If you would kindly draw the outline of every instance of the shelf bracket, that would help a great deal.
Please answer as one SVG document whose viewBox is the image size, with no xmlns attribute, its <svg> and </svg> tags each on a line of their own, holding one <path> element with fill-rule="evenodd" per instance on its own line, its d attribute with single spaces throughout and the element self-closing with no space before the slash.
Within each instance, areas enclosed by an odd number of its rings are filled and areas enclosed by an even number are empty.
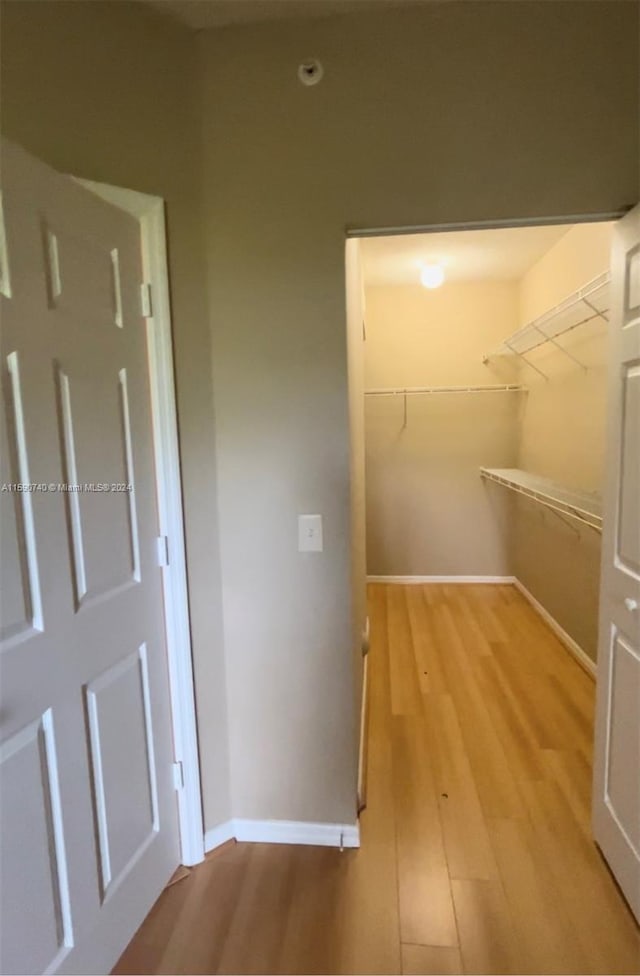
<svg viewBox="0 0 640 976">
<path fill-rule="evenodd" d="M 540 369 L 528 360 L 525 355 L 517 350 L 510 344 L 508 340 L 505 340 L 505 345 L 509 348 L 512 353 L 524 361 L 524 363 L 534 370 L 543 377 L 545 381 L 548 381 L 548 376 Z"/>
<path fill-rule="evenodd" d="M 404 406 L 403 425 L 403 429 L 407 427 L 407 392 L 408 391 L 404 390 L 403 402 Z"/>
<path fill-rule="evenodd" d="M 587 298 L 582 298 L 583 302 L 594 312 L 595 317 L 600 317 L 608 324 L 609 320 L 608 317 L 607 312 L 600 310 L 590 302 Z"/>
<path fill-rule="evenodd" d="M 580 530 L 576 527 L 574 523 L 569 521 L 570 516 L 566 517 L 559 512 L 558 509 L 542 502 L 539 503 L 542 505 L 543 511 L 540 512 L 544 519 L 544 510 L 551 512 L 554 515 L 572 531 L 576 536 L 580 537 Z M 538 498 L 537 501 L 541 501 Z M 581 518 L 580 521 L 584 521 Z M 586 521 L 584 524 L 588 524 Z"/>
<path fill-rule="evenodd" d="M 547 341 L 551 343 L 562 353 L 582 369 L 586 372 L 588 368 L 563 346 L 553 337 L 547 334 L 538 326 L 536 326 L 536 331 Z"/>
</svg>

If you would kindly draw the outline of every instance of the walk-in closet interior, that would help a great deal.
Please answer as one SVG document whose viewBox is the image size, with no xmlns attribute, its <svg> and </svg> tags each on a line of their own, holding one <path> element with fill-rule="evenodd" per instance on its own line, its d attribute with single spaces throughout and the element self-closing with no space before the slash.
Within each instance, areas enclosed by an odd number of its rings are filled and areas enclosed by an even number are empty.
<svg viewBox="0 0 640 976">
<path fill-rule="evenodd" d="M 362 674 L 360 783 L 363 837 L 389 821 L 396 858 L 399 928 L 406 973 L 485 972 L 636 971 L 638 955 L 637 930 L 612 876 L 638 918 L 638 800 L 637 669 L 638 465 L 637 325 L 640 321 L 640 227 L 633 213 L 617 223 L 608 221 L 350 238 L 346 243 L 347 337 L 350 400 L 353 599 L 358 677 Z"/>
<path fill-rule="evenodd" d="M 362 336 L 350 336 L 352 399 L 361 397 L 362 425 L 352 422 L 355 454 L 365 453 L 366 569 L 369 580 L 392 582 L 513 582 L 551 623 L 588 670 L 596 659 L 602 487 L 604 463 L 611 223 L 599 222 L 364 238 L 352 243 L 351 314 L 362 320 Z"/>
</svg>

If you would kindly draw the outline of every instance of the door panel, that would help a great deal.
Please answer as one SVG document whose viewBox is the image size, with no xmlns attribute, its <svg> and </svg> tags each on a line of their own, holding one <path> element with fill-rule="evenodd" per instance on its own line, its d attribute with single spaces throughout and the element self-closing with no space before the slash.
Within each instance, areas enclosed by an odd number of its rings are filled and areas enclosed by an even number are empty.
<svg viewBox="0 0 640 976">
<path fill-rule="evenodd" d="M 66 481 L 72 485 L 95 484 L 105 490 L 68 492 L 65 497 L 71 543 L 77 608 L 87 599 L 107 595 L 119 587 L 140 579 L 137 519 L 133 468 L 127 371 L 110 364 L 103 367 L 66 372 L 59 363 L 57 371 L 60 422 L 63 445 L 63 466 Z"/>
<path fill-rule="evenodd" d="M 608 449 L 601 583 L 593 811 L 594 835 L 635 915 L 640 919 L 640 207 L 636 207 L 616 227 L 612 263 L 612 313 L 610 343 Z"/>
<path fill-rule="evenodd" d="M 11 145 L 3 145 L 4 276 L 0 362 L 3 389 L 0 482 L 34 483 L 36 491 L 1 491 L 2 538 L 0 758 L 2 762 L 2 886 L 0 958 L 3 972 L 104 972 L 110 969 L 180 861 L 161 577 L 156 554 L 157 525 L 155 472 L 145 323 L 140 311 L 141 253 L 139 223 Z"/>
<path fill-rule="evenodd" d="M 610 811 L 620 828 L 625 833 L 628 844 L 637 858 L 640 851 L 640 794 L 637 777 L 629 776 L 629 767 L 636 770 L 640 769 L 640 737 L 632 735 L 629 739 L 628 718 L 637 711 L 640 700 L 640 669 L 638 665 L 638 656 L 625 638 L 614 632 L 611 660 L 610 698 L 609 709 L 610 730 L 606 763 L 605 793 Z"/>
<path fill-rule="evenodd" d="M 616 543 L 616 564 L 631 575 L 640 578 L 640 468 L 637 455 L 637 446 L 640 441 L 640 363 L 625 365 L 622 372 L 622 385 L 621 450 L 619 475 L 618 528 Z"/>
<path fill-rule="evenodd" d="M 29 636 L 30 631 L 42 629 L 41 615 L 40 586 L 31 496 L 29 492 L 17 493 L 1 492 L 0 497 L 0 538 L 2 542 L 2 557 L 0 561 L 0 574 L 1 592 L 6 595 L 0 627 L 0 641 Z M 4 475 L 10 482 L 28 484 L 29 477 L 18 354 L 14 352 L 8 356 L 7 367 L 2 376 L 2 396 L 0 400 L 0 456 L 6 461 L 3 465 Z"/>
<path fill-rule="evenodd" d="M 625 326 L 632 323 L 640 314 L 640 244 L 630 249 L 626 257 L 626 266 L 625 273 L 626 277 L 625 288 L 625 297 L 624 312 Z"/>
<path fill-rule="evenodd" d="M 57 762 L 51 713 L 47 713 L 6 740 L 0 749 L 0 785 L 3 796 L 3 831 L 13 842 L 3 845 L 1 869 L 3 924 L 3 962 L 6 972 L 31 974 L 53 969 L 72 941 L 66 854 L 57 777 Z M 29 851 L 29 871 L 24 870 L 24 852 Z M 25 805 L 24 797 L 28 797 L 33 801 Z"/>
<path fill-rule="evenodd" d="M 87 686 L 86 692 L 92 762 L 92 787 L 99 837 L 102 895 L 108 897 L 158 830 L 158 803 L 153 752 L 153 736 L 150 706 L 146 646 L 142 645 L 137 651 L 125 657 Z"/>
</svg>

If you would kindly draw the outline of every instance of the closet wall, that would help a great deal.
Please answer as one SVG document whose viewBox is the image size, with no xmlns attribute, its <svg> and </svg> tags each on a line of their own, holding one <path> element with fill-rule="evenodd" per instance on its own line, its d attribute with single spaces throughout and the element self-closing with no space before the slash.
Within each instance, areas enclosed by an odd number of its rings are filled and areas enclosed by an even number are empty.
<svg viewBox="0 0 640 976">
<path fill-rule="evenodd" d="M 477 471 L 482 464 L 498 467 L 516 466 L 519 404 L 522 394 L 510 393 L 414 395 L 407 400 L 407 422 L 404 427 L 404 397 L 365 397 L 366 449 L 367 568 L 370 575 L 399 576 L 500 576 L 509 574 L 508 515 L 512 501 L 504 493 L 488 492 Z M 512 382 L 517 374 L 513 363 L 502 364 L 500 379 L 492 380 L 482 363 L 482 352 L 513 330 L 518 314 L 518 282 L 477 280 L 447 283 L 441 288 L 430 292 L 418 284 L 366 286 L 365 389 L 434 385 L 468 385 Z"/>
<path fill-rule="evenodd" d="M 547 381 L 516 357 L 498 356 L 483 364 L 483 355 L 520 327 L 541 315 L 608 268 L 613 224 L 601 223 L 572 226 L 519 280 L 451 281 L 433 292 L 417 285 L 366 285 L 365 389 L 443 385 L 520 383 L 528 393 L 444 394 L 408 397 L 405 427 L 403 397 L 365 396 L 366 455 L 367 569 L 369 576 L 515 576 L 594 661 L 596 653 L 601 534 L 479 477 L 479 467 L 517 467 L 578 490 L 601 493 L 605 450 L 607 327 L 601 318 L 580 326 L 557 340 L 586 370 L 549 343 L 527 354 L 530 361 L 547 375 Z"/>
<path fill-rule="evenodd" d="M 608 332 L 600 318 L 565 334 L 560 341 L 588 369 L 584 370 L 549 344 L 532 352 L 529 359 L 549 376 L 547 382 L 526 365 L 519 369 L 522 384 L 528 386 L 519 445 L 517 467 L 551 478 L 568 487 L 602 493 L 605 451 L 606 375 Z M 597 645 L 597 620 L 601 537 L 597 532 L 572 520 L 565 524 L 551 512 L 520 498 L 515 501 L 512 540 L 512 572 L 594 661 Z M 519 291 L 519 324 L 524 324 L 542 314 L 609 267 L 612 223 L 575 225 L 522 279 Z"/>
</svg>

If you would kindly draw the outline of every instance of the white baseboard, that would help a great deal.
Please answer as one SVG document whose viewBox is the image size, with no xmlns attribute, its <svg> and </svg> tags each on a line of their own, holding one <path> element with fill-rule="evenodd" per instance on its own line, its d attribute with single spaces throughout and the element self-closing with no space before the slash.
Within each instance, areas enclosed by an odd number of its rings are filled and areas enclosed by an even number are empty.
<svg viewBox="0 0 640 976">
<path fill-rule="evenodd" d="M 369 575 L 366 580 L 371 583 L 406 584 L 442 583 L 451 584 L 512 584 L 516 581 L 514 576 L 488 576 L 480 575 L 468 576 L 464 575 L 444 576 L 431 575 L 427 576 L 393 576 Z"/>
<path fill-rule="evenodd" d="M 353 824 L 298 822 L 275 820 L 255 820 L 235 818 L 205 832 L 205 851 L 208 852 L 230 839 L 234 838 L 240 842 L 291 844 L 355 848 L 360 847 L 359 824 Z"/>
<path fill-rule="evenodd" d="M 232 820 L 229 820 L 213 828 L 206 830 L 204 838 L 204 842 L 205 854 L 220 846 L 235 837 Z"/>
<path fill-rule="evenodd" d="M 536 611 L 545 621 L 567 648 L 584 670 L 592 677 L 596 678 L 596 664 L 586 653 L 578 643 L 574 640 L 545 608 L 518 579 L 514 577 L 514 583 L 516 587 Z"/>
</svg>

